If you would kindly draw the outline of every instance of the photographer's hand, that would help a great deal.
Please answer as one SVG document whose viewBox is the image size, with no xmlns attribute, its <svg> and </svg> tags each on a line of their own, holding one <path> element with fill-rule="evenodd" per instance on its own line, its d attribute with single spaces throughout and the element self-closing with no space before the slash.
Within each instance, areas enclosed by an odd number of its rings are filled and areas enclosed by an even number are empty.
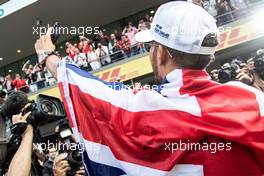
<svg viewBox="0 0 264 176">
<path fill-rule="evenodd" d="M 83 165 L 82 167 L 79 167 L 81 168 L 77 171 L 76 172 L 75 176 L 84 176 L 85 174 L 85 170 Z"/>
<path fill-rule="evenodd" d="M 254 81 L 253 75 L 251 75 L 249 71 L 245 68 L 246 69 L 241 69 L 236 77 L 237 80 L 243 82 L 243 83 L 248 85 L 252 85 Z"/>
<path fill-rule="evenodd" d="M 67 175 L 67 171 L 71 170 L 71 169 L 67 160 L 64 159 L 67 157 L 67 153 L 63 153 L 59 155 L 55 158 L 54 163 L 53 170 L 54 176 L 65 176 Z"/>
<path fill-rule="evenodd" d="M 33 127 L 30 125 L 28 125 L 26 130 L 25 131 L 22 136 L 22 140 L 20 145 L 11 162 L 8 169 L 8 176 L 27 176 L 30 174 L 31 164 L 32 147 L 33 141 Z M 15 115 L 12 118 L 12 120 L 13 124 L 21 122 L 25 122 L 30 113 L 25 114 L 27 115 L 22 116 L 21 114 Z"/>
<path fill-rule="evenodd" d="M 29 112 L 23 116 L 22 117 L 22 113 L 15 115 L 12 116 L 12 123 L 15 124 L 21 122 L 26 122 L 26 120 L 29 116 L 31 113 L 32 112 Z"/>
<path fill-rule="evenodd" d="M 28 118 L 31 113 L 32 112 L 29 112 L 23 116 L 22 117 L 22 113 L 15 115 L 12 116 L 12 123 L 14 124 L 22 122 L 25 122 L 26 124 L 26 119 Z M 29 123 L 27 127 L 27 128 L 23 134 L 22 137 L 26 136 L 24 135 L 28 133 L 30 134 L 32 133 L 33 135 L 33 128 Z"/>
</svg>

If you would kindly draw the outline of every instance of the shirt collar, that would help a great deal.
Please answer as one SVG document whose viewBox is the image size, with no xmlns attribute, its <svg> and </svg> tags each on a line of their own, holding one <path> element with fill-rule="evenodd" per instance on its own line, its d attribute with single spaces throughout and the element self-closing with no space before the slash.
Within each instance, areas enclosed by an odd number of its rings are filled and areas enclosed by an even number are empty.
<svg viewBox="0 0 264 176">
<path fill-rule="evenodd" d="M 158 85 L 162 88 L 157 92 L 160 92 L 161 93 L 164 89 L 169 90 L 173 89 L 174 91 L 175 89 L 179 90 L 183 88 L 187 90 L 193 90 L 193 88 L 197 90 L 198 89 L 203 87 L 206 82 L 211 79 L 207 72 L 204 70 L 184 69 L 174 69 L 174 70 L 167 74 L 163 81 L 162 81 L 161 85 Z"/>
<path fill-rule="evenodd" d="M 162 83 L 177 83 L 181 86 L 185 79 L 204 79 L 208 80 L 211 79 L 207 72 L 204 70 L 186 69 L 174 69 L 174 70 L 168 73 L 164 79 Z"/>
</svg>

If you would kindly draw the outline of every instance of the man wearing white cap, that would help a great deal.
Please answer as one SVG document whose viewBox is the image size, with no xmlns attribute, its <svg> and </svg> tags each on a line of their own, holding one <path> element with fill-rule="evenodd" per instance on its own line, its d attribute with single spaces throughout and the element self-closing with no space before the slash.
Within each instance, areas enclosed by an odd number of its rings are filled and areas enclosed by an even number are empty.
<svg viewBox="0 0 264 176">
<path fill-rule="evenodd" d="M 264 110 L 263 106 L 264 96 L 260 91 L 237 82 L 231 82 L 227 84 L 219 84 L 212 81 L 204 69 L 209 63 L 216 49 L 218 31 L 214 19 L 205 10 L 198 6 L 187 2 L 178 1 L 164 4 L 159 7 L 154 17 L 150 31 L 141 31 L 136 36 L 136 40 L 144 43 L 149 51 L 150 59 L 156 80 L 162 84 L 155 90 L 142 90 L 133 95 L 133 90 L 123 87 L 118 83 L 109 83 L 100 80 L 74 66 L 60 62 L 58 57 L 52 54 L 46 57 L 40 57 L 39 61 L 46 64 L 53 76 L 58 78 L 61 94 L 76 136 L 86 144 L 90 143 L 88 147 L 95 146 L 101 148 L 100 152 L 86 150 L 89 160 L 83 159 L 88 173 L 96 175 L 110 176 L 115 175 L 145 176 L 161 176 L 165 175 L 192 176 L 262 176 L 264 172 Z M 55 50 L 48 34 L 40 38 L 35 45 L 36 51 L 40 56 L 44 52 L 51 52 Z"/>
</svg>

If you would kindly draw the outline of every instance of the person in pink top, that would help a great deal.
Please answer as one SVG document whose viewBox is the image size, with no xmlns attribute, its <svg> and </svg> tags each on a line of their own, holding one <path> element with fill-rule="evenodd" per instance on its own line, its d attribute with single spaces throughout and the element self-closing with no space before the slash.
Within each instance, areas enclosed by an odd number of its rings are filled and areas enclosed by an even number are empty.
<svg viewBox="0 0 264 176">
<path fill-rule="evenodd" d="M 132 23 L 130 22 L 129 21 L 128 26 L 125 27 L 122 33 L 124 35 L 126 35 L 130 42 L 131 46 L 131 50 L 132 50 L 131 54 L 134 55 L 138 53 L 139 49 L 137 41 L 135 39 L 135 35 L 138 31 L 136 27 L 132 26 Z"/>
</svg>

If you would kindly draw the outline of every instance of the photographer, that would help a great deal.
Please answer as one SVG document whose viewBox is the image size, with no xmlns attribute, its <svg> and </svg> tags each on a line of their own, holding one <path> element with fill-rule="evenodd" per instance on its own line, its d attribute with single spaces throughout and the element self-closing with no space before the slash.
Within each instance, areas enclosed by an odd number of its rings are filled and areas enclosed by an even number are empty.
<svg viewBox="0 0 264 176">
<path fill-rule="evenodd" d="M 238 80 L 246 84 L 250 85 L 263 92 L 264 92 L 264 82 L 262 78 L 261 78 L 256 70 L 255 65 L 254 59 L 249 59 L 246 64 L 244 68 L 242 68 L 237 76 Z"/>
<path fill-rule="evenodd" d="M 0 115 L 4 125 L 4 129 L 0 129 L 5 139 L 5 142 L 0 152 L 4 152 L 4 155 L 1 157 L 3 161 L 0 166 L 4 173 L 8 172 L 12 175 L 18 168 L 22 167 L 24 168 L 25 172 L 22 172 L 23 175 L 28 169 L 28 164 L 32 165 L 31 173 L 35 174 L 39 173 L 39 165 L 37 165 L 37 156 L 36 151 L 32 156 L 32 141 L 33 135 L 34 119 L 35 114 L 34 110 L 34 106 L 28 98 L 24 92 L 12 92 L 5 100 L 0 109 Z M 19 156 L 23 154 L 23 157 Z M 17 165 L 19 162 L 19 167 Z"/>
<path fill-rule="evenodd" d="M 66 176 L 68 171 L 72 170 L 71 169 L 69 164 L 67 160 L 66 161 L 67 153 L 63 153 L 59 155 L 55 158 L 54 163 L 53 171 L 54 175 L 55 176 Z M 75 176 L 81 176 L 85 175 L 85 171 L 83 165 L 77 172 L 76 170 Z"/>
<path fill-rule="evenodd" d="M 243 62 L 235 59 L 230 63 L 226 63 L 218 70 L 215 69 L 211 71 L 211 75 L 212 79 L 218 82 L 222 83 L 226 83 L 230 81 L 239 81 L 250 86 L 254 87 L 259 90 L 263 92 L 264 92 L 264 79 L 263 81 L 264 73 L 264 67 L 263 69 L 264 61 L 263 57 L 264 55 L 264 50 L 260 49 L 261 50 L 258 50 L 255 57 L 250 59 L 246 61 L 246 63 Z"/>
<path fill-rule="evenodd" d="M 28 176 L 30 173 L 31 165 L 31 161 L 33 138 L 33 128 L 31 125 L 27 125 L 26 129 L 22 135 L 22 139 L 21 143 L 10 164 L 8 170 L 7 176 Z M 21 114 L 15 115 L 12 118 L 12 120 L 13 124 L 20 123 L 26 123 L 26 120 L 27 118 L 30 114 L 30 112 L 22 116 Z"/>
</svg>

